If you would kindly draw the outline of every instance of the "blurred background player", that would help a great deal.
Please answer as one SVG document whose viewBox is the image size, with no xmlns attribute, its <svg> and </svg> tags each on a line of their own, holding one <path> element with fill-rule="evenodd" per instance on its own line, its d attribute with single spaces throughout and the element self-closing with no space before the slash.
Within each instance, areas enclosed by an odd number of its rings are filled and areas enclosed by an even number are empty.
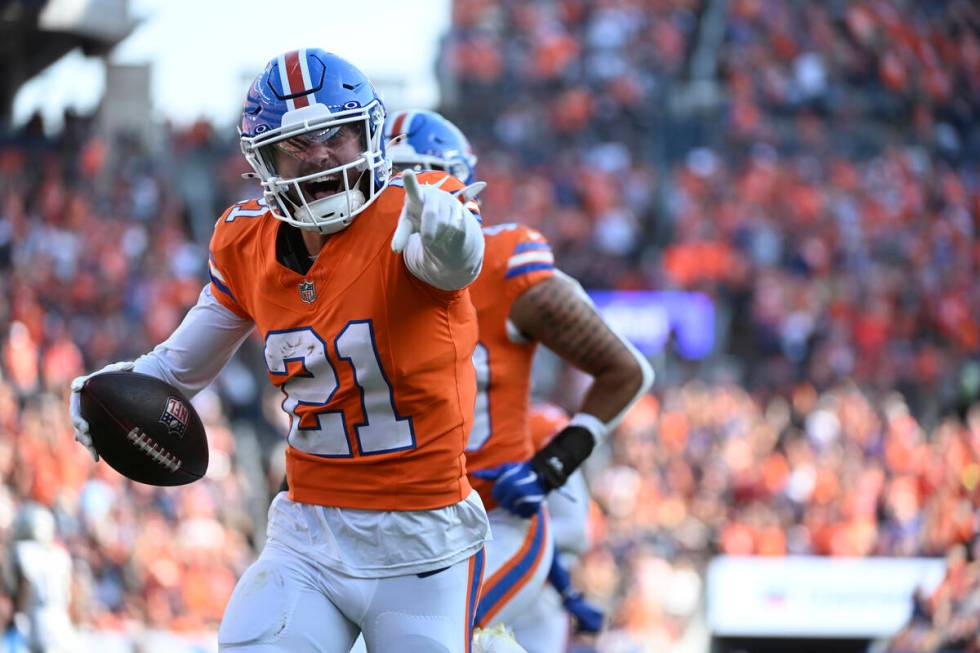
<svg viewBox="0 0 980 653">
<path fill-rule="evenodd" d="M 547 584 L 541 588 L 541 593 L 527 608 L 510 623 L 516 637 L 530 653 L 563 653 L 567 650 L 573 619 L 575 633 L 595 634 L 600 631 L 604 617 L 600 610 L 587 602 L 580 592 L 573 587 L 568 572 L 590 545 L 587 525 L 591 501 L 584 473 L 579 469 L 570 476 L 561 492 L 553 492 L 548 497 L 547 504 L 549 520 L 555 547 Z M 536 451 L 540 450 L 568 423 L 568 417 L 562 409 L 552 404 L 536 403 L 531 406 L 528 416 L 528 428 Z"/>
<path fill-rule="evenodd" d="M 473 358 L 478 384 L 475 422 L 467 446 L 467 468 L 488 509 L 494 538 L 487 546 L 487 577 L 477 613 L 477 624 L 482 627 L 509 622 L 525 611 L 540 593 L 551 568 L 553 545 L 546 510 L 540 509 L 549 492 L 562 486 L 601 441 L 615 422 L 652 383 L 652 373 L 647 362 L 605 324 L 575 281 L 556 271 L 550 246 L 540 233 L 517 223 L 484 227 L 486 246 L 483 271 L 469 291 L 479 317 L 480 339 Z M 391 115 L 385 128 L 395 169 L 440 170 L 472 183 L 476 160 L 463 133 L 443 117 L 432 111 L 408 111 Z M 561 431 L 536 454 L 528 429 L 528 408 L 532 359 L 539 342 L 565 360 L 594 378 L 579 411 Z"/>
<path fill-rule="evenodd" d="M 72 562 L 65 548 L 55 542 L 55 520 L 50 510 L 40 504 L 30 503 L 22 507 L 16 518 L 14 529 L 15 540 L 11 549 L 15 604 L 14 608 L 22 620 L 26 643 L 31 653 L 70 653 L 77 650 L 70 617 Z"/>
<path fill-rule="evenodd" d="M 484 507 L 466 480 L 464 453 L 475 389 L 470 356 L 476 341 L 476 319 L 465 289 L 480 271 L 484 244 L 478 223 L 451 194 L 431 186 L 417 187 L 410 172 L 402 183 L 387 183 L 390 170 L 382 138 L 385 109 L 369 79 L 345 60 L 316 48 L 287 52 L 271 60 L 249 89 L 242 116 L 242 149 L 263 188 L 263 200 L 237 203 L 220 216 L 211 243 L 210 284 L 170 338 L 135 363 L 112 366 L 147 373 L 172 383 L 191 396 L 211 382 L 246 336 L 256 327 L 264 339 L 269 378 L 285 394 L 283 409 L 291 415 L 286 464 L 290 490 L 277 496 L 270 510 L 267 542 L 259 559 L 240 577 L 217 636 L 222 650 L 260 653 L 346 653 L 361 632 L 370 651 L 468 651 L 488 529 Z M 79 414 L 77 396 L 86 376 L 73 382 L 72 414 L 78 440 L 91 449 L 87 425 Z"/>
</svg>

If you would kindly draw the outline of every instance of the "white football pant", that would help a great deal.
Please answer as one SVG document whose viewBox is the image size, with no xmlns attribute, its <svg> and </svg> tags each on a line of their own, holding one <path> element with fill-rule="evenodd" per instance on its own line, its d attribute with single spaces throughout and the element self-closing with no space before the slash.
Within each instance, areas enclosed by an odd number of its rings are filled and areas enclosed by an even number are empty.
<svg viewBox="0 0 980 653">
<path fill-rule="evenodd" d="M 529 653 L 566 653 L 572 625 L 571 620 L 564 608 L 559 593 L 548 584 L 534 602 L 530 605 L 525 613 L 516 617 L 510 624 L 516 639 Z"/>
<path fill-rule="evenodd" d="M 363 633 L 367 649 L 370 653 L 468 653 L 472 631 L 472 622 L 483 571 L 484 555 L 482 551 L 441 571 L 382 578 L 357 578 L 317 565 L 286 546 L 270 539 L 257 561 L 251 565 L 236 585 L 219 630 L 219 650 L 231 653 L 348 653 L 359 633 Z"/>
<path fill-rule="evenodd" d="M 493 539 L 486 543 L 486 571 L 482 593 L 477 610 L 476 625 L 485 628 L 500 623 L 508 626 L 520 615 L 527 611 L 540 595 L 546 582 L 553 556 L 553 547 L 547 510 L 543 509 L 530 519 L 521 518 L 499 507 L 488 512 Z"/>
</svg>

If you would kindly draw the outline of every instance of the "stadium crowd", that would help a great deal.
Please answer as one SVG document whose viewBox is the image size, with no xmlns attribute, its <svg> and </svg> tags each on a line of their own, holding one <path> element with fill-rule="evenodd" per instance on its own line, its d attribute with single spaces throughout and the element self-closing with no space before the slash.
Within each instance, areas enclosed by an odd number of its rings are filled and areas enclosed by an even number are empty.
<svg viewBox="0 0 980 653">
<path fill-rule="evenodd" d="M 718 45 L 720 110 L 678 109 L 712 4 L 690 0 L 518 1 L 457 0 L 440 61 L 450 116 L 472 137 L 485 181 L 483 215 L 492 222 L 519 220 L 539 227 L 554 244 L 559 265 L 593 288 L 701 290 L 711 295 L 723 317 L 716 354 L 700 365 L 666 356 L 655 393 L 634 410 L 589 470 L 595 499 L 592 546 L 575 573 L 578 584 L 608 612 L 609 628 L 596 645 L 601 652 L 656 650 L 682 638 L 700 606 L 703 563 L 711 554 L 948 555 L 949 576 L 931 596 L 918 597 L 912 621 L 893 642 L 894 650 L 977 649 L 980 420 L 980 342 L 979 240 L 980 9 L 966 0 L 923 3 L 732 0 Z M 0 141 L 0 548 L 10 551 L 20 513 L 35 502 L 51 510 L 74 567 L 71 618 L 82 628 L 129 630 L 159 626 L 190 631 L 215 628 L 234 583 L 262 539 L 247 503 L 266 501 L 278 478 L 277 422 L 263 411 L 261 361 L 252 345 L 198 405 L 211 438 L 209 477 L 185 488 L 159 489 L 128 483 L 73 443 L 65 406 L 70 379 L 107 362 L 130 359 L 168 335 L 201 289 L 210 224 L 227 203 L 256 193 L 238 177 L 245 168 L 235 143 L 202 123 L 185 130 L 164 129 L 152 154 L 137 141 L 106 142 L 89 120 L 69 115 L 59 136 L 46 136 L 38 119 Z M 14 641 L 15 573 L 4 560 L 0 619 Z M 255 423 L 264 457 L 258 464 L 232 434 L 243 423 Z"/>
<path fill-rule="evenodd" d="M 559 265 L 593 288 L 700 290 L 712 296 L 723 318 L 715 354 L 706 364 L 661 364 L 656 403 L 620 430 L 608 466 L 592 476 L 602 510 L 595 548 L 579 569 L 593 596 L 603 596 L 626 640 L 662 643 L 680 638 L 692 593 L 691 557 L 705 551 L 765 555 L 942 555 L 955 546 L 972 560 L 921 605 L 909 633 L 893 650 L 977 649 L 977 555 L 980 398 L 980 291 L 974 281 L 980 265 L 980 122 L 980 8 L 969 2 L 735 0 L 727 3 L 674 0 L 565 1 L 533 3 L 455 0 L 453 28 L 442 50 L 450 115 L 472 139 L 488 189 L 482 203 L 486 220 L 531 222 L 555 244 Z M 724 98 L 716 107 L 704 100 L 706 77 Z M 725 23 L 712 43 L 712 20 Z"/>
<path fill-rule="evenodd" d="M 777 389 L 801 378 L 824 386 L 846 377 L 880 390 L 900 388 L 917 411 L 936 415 L 976 387 L 980 295 L 973 281 L 979 255 L 976 245 L 980 94 L 980 11 L 973 2 L 793 2 L 742 0 L 729 3 L 718 51 L 718 79 L 726 100 L 713 112 L 686 107 L 683 62 L 695 52 L 698 3 L 680 0 L 532 3 L 462 0 L 455 3 L 455 27 L 446 41 L 443 62 L 453 76 L 451 116 L 473 140 L 487 188 L 483 211 L 492 220 L 520 219 L 540 227 L 558 248 L 563 266 L 590 288 L 700 289 L 716 297 L 730 324 L 719 347 L 743 363 L 740 381 L 752 388 Z"/>
<path fill-rule="evenodd" d="M 184 488 L 163 489 L 131 483 L 102 463 L 96 465 L 75 442 L 65 408 L 66 389 L 72 378 L 104 362 L 131 358 L 168 335 L 201 289 L 205 243 L 194 241 L 182 200 L 156 160 L 123 145 L 109 157 L 106 144 L 91 134 L 91 122 L 68 115 L 65 130 L 57 139 L 45 139 L 37 121 L 0 146 L 0 196 L 4 197 L 0 217 L 0 322 L 4 326 L 0 356 L 0 549 L 9 553 L 3 563 L 5 628 L 12 625 L 10 601 L 16 597 L 15 539 L 32 536 L 17 527 L 29 507 L 44 506 L 54 514 L 58 542 L 69 550 L 73 562 L 71 614 L 76 624 L 105 631 L 164 628 L 188 632 L 214 630 L 238 577 L 254 557 L 255 523 L 246 513 L 248 492 L 254 492 L 255 479 L 244 474 L 229 423 L 236 402 L 207 391 L 196 402 L 209 434 L 210 462 L 208 478 Z M 175 136 L 169 143 L 189 165 L 200 148 L 201 127 Z"/>
</svg>

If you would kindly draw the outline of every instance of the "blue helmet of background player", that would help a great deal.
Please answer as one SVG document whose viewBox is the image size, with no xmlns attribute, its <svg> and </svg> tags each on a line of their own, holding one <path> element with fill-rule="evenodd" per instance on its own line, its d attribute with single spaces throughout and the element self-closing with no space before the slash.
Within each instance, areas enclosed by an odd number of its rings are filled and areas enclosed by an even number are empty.
<svg viewBox="0 0 980 653">
<path fill-rule="evenodd" d="M 283 54 L 271 60 L 250 87 L 244 105 L 240 129 L 242 152 L 261 183 L 265 201 L 275 217 L 294 226 L 327 234 L 343 229 L 378 196 L 389 178 L 391 165 L 386 156 L 383 128 L 386 113 L 383 103 L 367 77 L 344 59 L 319 49 L 302 49 Z M 342 135 L 349 137 L 356 133 L 361 140 L 360 153 L 351 161 L 333 162 L 327 167 L 317 167 L 306 160 L 299 177 L 278 170 L 276 154 L 303 160 L 304 153 L 328 146 Z"/>
<path fill-rule="evenodd" d="M 473 182 L 477 160 L 465 135 L 452 123 L 436 112 L 424 110 L 397 112 L 388 117 L 385 127 L 385 137 L 389 147 L 389 155 L 395 169 L 440 170 L 448 172 L 467 185 Z"/>
</svg>

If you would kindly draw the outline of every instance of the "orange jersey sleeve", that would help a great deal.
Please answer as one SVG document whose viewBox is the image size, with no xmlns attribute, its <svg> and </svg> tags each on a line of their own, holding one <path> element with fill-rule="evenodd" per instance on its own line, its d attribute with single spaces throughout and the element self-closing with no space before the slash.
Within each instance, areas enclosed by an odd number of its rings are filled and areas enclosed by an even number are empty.
<svg viewBox="0 0 980 653">
<path fill-rule="evenodd" d="M 252 241 L 246 234 L 253 230 L 268 213 L 268 208 L 260 200 L 249 200 L 234 204 L 225 211 L 216 223 L 209 248 L 209 275 L 212 293 L 221 304 L 241 317 L 252 319 L 250 313 L 239 303 L 232 283 L 238 283 L 227 270 L 236 270 L 241 264 L 240 260 L 243 244 Z"/>
<path fill-rule="evenodd" d="M 471 298 L 478 314 L 479 338 L 473 360 L 477 373 L 478 392 L 473 427 L 467 444 L 467 465 L 470 472 L 509 462 L 518 462 L 528 460 L 534 452 L 528 429 L 528 409 L 531 369 L 536 343 L 525 339 L 508 320 L 513 302 L 529 288 L 553 276 L 554 260 L 549 243 L 539 232 L 520 224 L 504 224 L 484 228 L 486 243 L 483 269 L 480 276 L 470 287 Z M 491 483 L 471 476 L 471 483 L 480 493 L 488 509 L 496 505 L 490 494 Z"/>
<path fill-rule="evenodd" d="M 283 394 L 282 408 L 290 417 L 286 463 L 291 499 L 305 503 L 375 510 L 418 510 L 438 508 L 461 501 L 471 490 L 465 471 L 464 446 L 471 425 L 475 383 L 470 357 L 476 340 L 476 317 L 467 291 L 437 292 L 414 277 L 389 245 L 404 201 L 404 190 L 390 186 L 346 229 L 329 237 L 306 275 L 287 268 L 275 258 L 276 236 L 284 225 L 269 214 L 218 222 L 212 242 L 215 293 L 223 304 L 252 318 L 264 342 L 264 354 L 269 379 Z"/>
</svg>

